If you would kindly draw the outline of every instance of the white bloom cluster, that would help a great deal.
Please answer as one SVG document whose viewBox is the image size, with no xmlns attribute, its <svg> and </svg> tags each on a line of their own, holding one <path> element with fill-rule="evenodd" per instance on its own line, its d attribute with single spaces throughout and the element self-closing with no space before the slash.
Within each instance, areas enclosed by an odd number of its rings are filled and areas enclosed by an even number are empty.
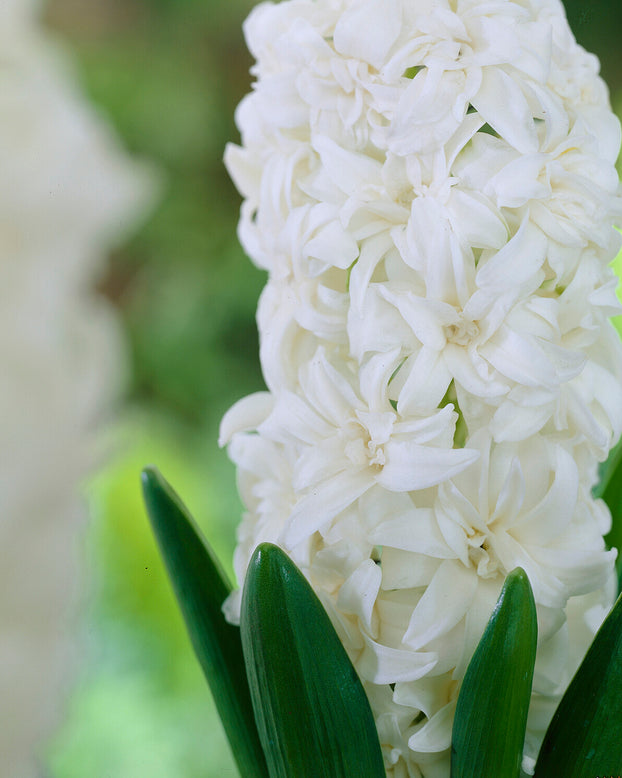
<svg viewBox="0 0 622 778">
<path fill-rule="evenodd" d="M 68 623 L 78 575 L 77 550 L 85 513 L 77 488 L 94 460 L 96 427 L 118 390 L 125 362 L 118 324 L 110 308 L 92 290 L 110 244 L 147 203 L 152 178 L 123 156 L 108 127 L 94 115 L 75 85 L 73 76 L 62 55 L 38 28 L 32 2 L 2 2 L 0 13 L 0 170 L 0 360 L 3 366 L 1 383 L 0 468 L 0 775 L 18 778 L 33 778 L 42 774 L 37 752 L 61 714 L 64 682 L 75 661 L 76 634 Z"/>
<path fill-rule="evenodd" d="M 596 59 L 575 43 L 559 0 L 291 0 L 258 5 L 244 25 L 257 82 L 237 110 L 243 145 L 227 147 L 226 164 L 244 199 L 238 235 L 251 259 L 270 274 L 258 311 L 262 366 L 269 391 L 242 399 L 222 422 L 221 444 L 229 443 L 246 511 L 234 562 L 240 582 L 257 542 L 279 543 L 305 572 L 332 619 L 367 689 L 377 723 L 389 776 L 446 778 L 453 712 L 461 679 L 508 572 L 521 565 L 530 577 L 539 614 L 539 645 L 525 765 L 534 757 L 552 711 L 607 604 L 615 551 L 606 551 L 602 537 L 611 523 L 607 508 L 590 497 L 597 467 L 622 431 L 622 350 L 607 317 L 619 311 L 610 263 L 621 243 L 613 225 L 622 212 L 615 164 L 621 127 L 612 113 Z M 239 606 L 235 597 L 227 604 L 232 620 Z"/>
</svg>

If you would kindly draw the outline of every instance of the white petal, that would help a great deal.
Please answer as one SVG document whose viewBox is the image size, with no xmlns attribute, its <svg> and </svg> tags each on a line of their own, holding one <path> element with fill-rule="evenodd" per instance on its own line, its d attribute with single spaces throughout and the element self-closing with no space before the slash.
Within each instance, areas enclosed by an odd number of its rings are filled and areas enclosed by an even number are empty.
<svg viewBox="0 0 622 778">
<path fill-rule="evenodd" d="M 261 167 L 248 151 L 232 143 L 228 143 L 225 148 L 224 161 L 227 171 L 235 183 L 236 187 L 243 197 L 250 198 L 248 197 L 256 198 L 259 194 L 261 178 Z"/>
<path fill-rule="evenodd" d="M 361 368 L 359 374 L 359 383 L 361 396 L 372 411 L 382 411 L 388 407 L 387 391 L 390 378 L 399 364 L 400 348 L 398 347 L 386 353 L 373 355 Z"/>
<path fill-rule="evenodd" d="M 453 436 L 456 414 L 451 405 L 447 405 L 421 417 L 410 418 L 395 424 L 394 433 L 401 440 L 412 439 L 419 444 L 430 443 L 437 446 L 448 448 L 453 445 Z"/>
<path fill-rule="evenodd" d="M 494 373 L 479 355 L 450 342 L 443 351 L 443 357 L 456 383 L 460 385 L 472 395 L 485 398 L 498 396 L 506 394 L 509 390 L 508 386 L 502 383 L 495 377 Z M 478 360 L 478 368 L 485 368 L 488 375 L 480 375 L 474 364 L 474 360 Z"/>
<path fill-rule="evenodd" d="M 428 488 L 450 478 L 461 471 L 478 458 L 478 452 L 468 449 L 444 449 L 419 445 L 413 441 L 398 441 L 392 440 L 384 446 L 386 461 L 380 473 L 376 477 L 377 483 L 391 491 L 409 491 Z"/>
<path fill-rule="evenodd" d="M 364 468 L 354 472 L 348 471 L 339 473 L 323 482 L 298 501 L 293 510 L 282 536 L 282 542 L 288 548 L 293 548 L 329 522 L 374 485 L 373 474 L 370 468 Z"/>
<path fill-rule="evenodd" d="M 294 475 L 292 481 L 292 486 L 297 492 L 301 492 L 311 487 L 315 487 L 319 482 L 325 480 L 347 468 L 348 464 L 344 457 L 343 443 L 335 434 L 333 437 L 305 447 L 300 455 L 293 464 Z"/>
<path fill-rule="evenodd" d="M 429 412 L 430 409 L 438 407 L 446 392 L 452 379 L 452 375 L 441 352 L 423 346 L 419 351 L 415 359 L 409 366 L 407 378 L 399 394 L 398 401 L 398 412 L 403 416 L 415 415 L 421 413 Z"/>
<path fill-rule="evenodd" d="M 349 577 L 340 588 L 337 600 L 337 608 L 347 614 L 355 615 L 368 635 L 373 636 L 372 617 L 375 601 L 379 591 L 382 578 L 381 568 L 372 559 L 364 561 Z"/>
<path fill-rule="evenodd" d="M 445 543 L 436 523 L 435 515 L 431 509 L 421 508 L 423 509 L 414 509 L 408 513 L 380 524 L 372 533 L 369 538 L 375 543 L 384 547 L 389 546 L 395 548 L 441 558 L 455 558 L 455 553 Z"/>
<path fill-rule="evenodd" d="M 444 706 L 450 694 L 453 680 L 446 675 L 436 676 L 423 677 L 414 683 L 407 683 L 401 682 L 396 684 L 393 696 L 393 701 L 400 705 L 407 706 L 422 711 L 429 719 Z M 441 699 L 442 704 L 438 706 Z"/>
<path fill-rule="evenodd" d="M 365 316 L 364 302 L 365 296 L 376 268 L 393 245 L 390 232 L 386 230 L 363 241 L 358 259 L 351 270 L 349 291 L 353 311 Z"/>
<path fill-rule="evenodd" d="M 537 340 L 540 347 L 554 368 L 559 381 L 564 383 L 571 380 L 579 375 L 582 371 L 587 361 L 586 355 L 581 351 L 562 347 L 550 342 L 544 338 L 539 337 Z"/>
<path fill-rule="evenodd" d="M 461 562 L 448 560 L 441 564 L 434 578 L 414 610 L 407 630 L 403 642 L 414 650 L 419 650 L 432 641 L 447 633 L 463 619 L 475 595 L 478 579 L 476 572 L 472 569 L 465 568 Z"/>
<path fill-rule="evenodd" d="M 456 706 L 456 700 L 453 700 L 436 713 L 428 722 L 413 735 L 409 739 L 408 744 L 410 749 L 416 752 L 433 753 L 446 750 L 450 747 L 451 743 L 453 719 Z"/>
<path fill-rule="evenodd" d="M 433 272 L 443 268 L 443 264 L 450 253 L 449 242 L 449 234 L 450 230 L 445 209 L 441 205 L 436 198 L 429 196 L 416 197 L 412 204 L 410 217 L 407 228 L 407 244 L 410 254 L 404 257 L 404 261 L 412 267 L 425 273 L 424 277 L 428 295 L 438 299 L 442 299 L 442 294 L 436 294 L 436 287 L 445 288 L 445 282 L 432 284 L 432 278 L 428 276 L 428 271 Z"/>
<path fill-rule="evenodd" d="M 379 294 L 379 284 L 371 284 L 364 291 L 364 298 L 359 312 L 353 303 L 349 308 L 347 326 L 351 354 L 361 363 L 366 353 L 372 351 L 385 353 L 392 350 L 399 345 L 408 350 L 410 346 L 415 347 L 417 341 L 398 311 Z"/>
<path fill-rule="evenodd" d="M 496 334 L 485 345 L 480 348 L 480 352 L 500 373 L 517 382 L 526 386 L 539 387 L 551 387 L 557 385 L 557 377 L 551 363 L 545 356 L 543 352 L 529 336 L 524 337 L 503 324 Z"/>
<path fill-rule="evenodd" d="M 462 526 L 459 516 L 457 521 L 455 516 L 456 510 L 448 511 L 438 508 L 436 512 L 436 517 L 439 529 L 448 547 L 452 549 L 454 556 L 459 559 L 465 566 L 469 566 L 469 548 L 467 540 L 467 536 L 468 528 Z"/>
<path fill-rule="evenodd" d="M 432 670 L 437 663 L 438 659 L 436 652 L 414 652 L 410 650 L 395 649 L 376 642 L 364 635 L 366 644 L 362 655 L 356 664 L 356 668 L 362 678 L 376 684 L 385 684 L 415 680 L 424 676 Z"/>
<path fill-rule="evenodd" d="M 529 549 L 534 560 L 540 564 L 540 568 L 564 583 L 564 593 L 566 597 L 586 594 L 604 586 L 611 573 L 611 566 L 617 555 L 615 548 L 608 552 L 602 551 L 582 551 L 546 548 L 534 548 Z"/>
<path fill-rule="evenodd" d="M 525 481 L 518 457 L 514 457 L 511 462 L 509 472 L 508 472 L 500 490 L 491 520 L 491 522 L 498 521 L 505 527 L 512 526 L 523 505 L 526 490 Z"/>
<path fill-rule="evenodd" d="M 382 559 L 382 569 L 383 577 L 382 588 L 386 590 L 415 588 L 428 585 L 439 566 L 441 560 L 422 554 L 415 554 L 388 547 L 383 548 Z"/>
<path fill-rule="evenodd" d="M 490 430 L 496 442 L 524 440 L 540 431 L 552 415 L 554 398 L 550 393 L 547 401 L 542 404 L 531 407 L 527 407 L 518 402 L 505 401 L 496 411 L 490 424 Z"/>
<path fill-rule="evenodd" d="M 333 38 L 335 49 L 342 54 L 368 62 L 378 69 L 384 64 L 391 47 L 400 33 L 402 25 L 400 3 L 396 0 L 366 0 L 366 2 L 357 3 L 341 15 L 334 31 Z"/>
<path fill-rule="evenodd" d="M 470 99 L 472 104 L 486 121 L 507 141 L 523 154 L 534 153 L 538 148 L 538 139 L 532 114 L 526 99 L 517 82 L 499 67 L 485 67 L 482 72 L 482 82 L 478 93 Z"/>
<path fill-rule="evenodd" d="M 326 136 L 316 136 L 313 140 L 313 147 L 319 154 L 325 171 L 335 185 L 344 193 L 348 195 L 354 195 L 359 188 L 367 187 L 374 183 L 381 184 L 382 165 L 374 159 L 367 155 L 342 148 L 333 140 Z"/>
<path fill-rule="evenodd" d="M 540 173 L 547 160 L 547 155 L 540 153 L 522 155 L 509 163 L 489 181 L 486 191 L 492 196 L 497 205 L 501 208 L 519 208 L 532 199 L 541 199 L 551 196 L 551 185 L 540 180 Z"/>
<path fill-rule="evenodd" d="M 272 414 L 262 426 L 262 431 L 272 439 L 286 442 L 295 439 L 308 444 L 314 444 L 333 435 L 336 429 L 311 408 L 307 402 L 291 392 L 284 392 L 279 397 Z"/>
<path fill-rule="evenodd" d="M 269 392 L 258 392 L 242 398 L 229 409 L 221 421 L 218 442 L 219 446 L 224 446 L 229 442 L 234 434 L 245 431 L 254 430 L 268 417 L 274 406 L 274 398 Z"/>
<path fill-rule="evenodd" d="M 479 77 L 475 67 L 466 72 L 451 71 L 431 65 L 420 71 L 402 93 L 392 122 L 388 143 L 390 150 L 400 156 L 406 156 L 410 154 L 429 154 L 441 148 L 456 132 L 464 115 L 469 96 L 475 92 L 479 85 Z"/>
<path fill-rule="evenodd" d="M 304 391 L 309 404 L 314 408 L 319 415 L 331 422 L 334 427 L 338 428 L 349 418 L 353 417 L 355 408 L 361 408 L 362 404 L 348 381 L 328 360 L 324 348 L 319 348 L 312 359 L 300 369 L 300 384 Z"/>
<path fill-rule="evenodd" d="M 478 267 L 476 282 L 478 287 L 500 291 L 504 291 L 513 286 L 519 286 L 533 277 L 542 266 L 546 257 L 548 242 L 543 233 L 526 218 L 511 240 L 499 251 Z"/>
<path fill-rule="evenodd" d="M 453 186 L 448 203 L 449 218 L 458 236 L 470 246 L 474 248 L 499 248 L 506 243 L 508 235 L 506 226 L 501 218 L 499 213 L 487 199 L 475 192 L 463 191 Z"/>
<path fill-rule="evenodd" d="M 396 293 L 385 287 L 380 291 L 385 299 L 395 305 L 414 334 L 421 343 L 433 349 L 440 350 L 445 345 L 446 339 L 443 331 L 443 327 L 457 322 L 458 317 L 454 307 L 446 303 L 417 296 L 411 293 Z"/>
<path fill-rule="evenodd" d="M 304 257 L 319 260 L 323 269 L 332 266 L 346 270 L 358 256 L 359 250 L 357 242 L 352 238 L 351 234 L 344 229 L 338 221 L 333 220 L 317 231 L 314 237 L 304 245 Z"/>
<path fill-rule="evenodd" d="M 533 591 L 535 602 L 542 605 L 553 608 L 563 608 L 568 597 L 568 593 L 565 587 L 552 571 L 548 564 L 540 564 L 534 559 L 529 550 L 525 548 L 508 533 L 498 532 L 490 537 L 490 544 L 501 562 L 506 573 L 519 566 L 523 568 L 528 575 Z"/>
</svg>

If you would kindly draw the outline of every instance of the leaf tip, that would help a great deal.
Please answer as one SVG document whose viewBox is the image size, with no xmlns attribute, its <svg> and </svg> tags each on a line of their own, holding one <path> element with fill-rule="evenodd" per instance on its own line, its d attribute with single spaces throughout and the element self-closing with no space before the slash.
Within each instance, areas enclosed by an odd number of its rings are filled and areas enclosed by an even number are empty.
<svg viewBox="0 0 622 778">
<path fill-rule="evenodd" d="M 144 498 L 148 508 L 152 505 L 163 504 L 173 504 L 180 508 L 183 504 L 181 499 L 171 485 L 155 465 L 149 465 L 144 467 L 141 473 L 141 480 Z"/>
<path fill-rule="evenodd" d="M 174 489 L 161 473 L 157 467 L 151 465 L 144 468 L 141 473 L 141 479 L 144 501 L 149 519 L 158 538 L 163 528 L 170 528 L 175 525 L 179 525 L 179 522 L 192 524 L 192 520 L 188 511 Z"/>
<path fill-rule="evenodd" d="M 145 466 L 141 473 L 141 482 L 144 492 L 146 493 L 153 490 L 158 487 L 161 487 L 164 480 L 160 472 L 156 466 L 152 465 Z"/>
<path fill-rule="evenodd" d="M 257 573 L 267 570 L 270 565 L 275 565 L 279 567 L 290 564 L 290 560 L 282 549 L 278 546 L 269 542 L 263 542 L 257 545 L 253 553 L 248 567 L 250 572 L 251 569 Z"/>
<path fill-rule="evenodd" d="M 506 581 L 519 582 L 523 585 L 527 584 L 530 586 L 528 575 L 522 567 L 518 566 L 511 571 L 507 576 Z"/>
</svg>

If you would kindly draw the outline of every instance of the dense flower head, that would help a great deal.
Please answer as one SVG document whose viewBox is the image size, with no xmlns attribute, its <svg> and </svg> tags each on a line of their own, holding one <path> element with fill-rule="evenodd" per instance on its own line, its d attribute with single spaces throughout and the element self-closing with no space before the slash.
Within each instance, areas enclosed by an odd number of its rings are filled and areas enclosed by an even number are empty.
<svg viewBox="0 0 622 778">
<path fill-rule="evenodd" d="M 246 510 L 234 562 L 240 581 L 257 542 L 276 541 L 294 558 L 321 597 L 368 691 L 390 776 L 447 776 L 452 716 L 461 679 L 507 574 L 519 564 L 528 572 L 538 609 L 539 645 L 525 762 L 528 769 L 552 711 L 607 606 L 615 551 L 606 551 L 602 538 L 611 520 L 606 508 L 590 496 L 598 466 L 622 432 L 622 350 L 607 318 L 619 310 L 610 263 L 621 244 L 614 225 L 622 214 L 622 199 L 615 167 L 621 133 L 594 57 L 576 44 L 558 0 L 289 0 L 258 5 L 244 25 L 256 82 L 236 113 L 243 143 L 227 147 L 226 164 L 244 199 L 238 234 L 250 258 L 269 273 L 258 311 L 262 365 L 268 391 L 240 400 L 222 421 L 221 441 L 230 445 Z M 231 619 L 238 617 L 236 595 L 227 604 Z"/>
</svg>

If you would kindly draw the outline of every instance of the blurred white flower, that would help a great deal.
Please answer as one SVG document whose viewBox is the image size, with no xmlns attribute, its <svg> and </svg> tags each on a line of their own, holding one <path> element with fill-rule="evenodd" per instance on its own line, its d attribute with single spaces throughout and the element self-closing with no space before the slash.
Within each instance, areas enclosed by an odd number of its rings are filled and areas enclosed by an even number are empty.
<svg viewBox="0 0 622 778">
<path fill-rule="evenodd" d="M 537 604 L 540 635 L 525 765 L 534 757 L 552 711 L 611 600 L 610 582 L 616 552 L 603 547 L 611 516 L 590 494 L 598 466 L 622 431 L 622 348 L 606 318 L 619 311 L 610 264 L 621 243 L 613 223 L 622 216 L 622 201 L 615 167 L 621 134 L 595 59 L 575 43 L 559 0 L 455 0 L 292 0 L 258 5 L 244 26 L 257 81 L 235 114 L 243 144 L 226 149 L 227 167 L 244 198 L 238 234 L 251 259 L 270 274 L 258 310 L 262 365 L 269 391 L 237 402 L 222 422 L 221 443 L 229 443 L 246 509 L 234 562 L 240 583 L 255 545 L 264 540 L 280 543 L 300 566 L 323 601 L 368 691 L 390 776 L 446 778 L 453 711 L 462 677 L 506 576 L 518 564 L 529 574 Z M 238 615 L 239 597 L 235 594 L 226 605 L 230 619 Z"/>
<path fill-rule="evenodd" d="M 125 157 L 107 125 L 95 115 L 77 88 L 72 71 L 63 54 L 40 30 L 32 3 L 4 3 L 0 15 L 0 167 L 0 354 L 3 365 L 0 395 L 3 412 L 0 427 L 0 545 L 2 549 L 0 613 L 0 774 L 20 778 L 39 776 L 42 743 L 62 716 L 63 687 L 75 661 L 76 636 L 70 620 L 77 593 L 79 539 L 85 510 L 77 488 L 96 460 L 96 430 L 109 413 L 123 378 L 125 356 L 121 332 L 110 307 L 93 291 L 109 247 L 144 209 L 151 197 L 152 176 Z"/>
</svg>

